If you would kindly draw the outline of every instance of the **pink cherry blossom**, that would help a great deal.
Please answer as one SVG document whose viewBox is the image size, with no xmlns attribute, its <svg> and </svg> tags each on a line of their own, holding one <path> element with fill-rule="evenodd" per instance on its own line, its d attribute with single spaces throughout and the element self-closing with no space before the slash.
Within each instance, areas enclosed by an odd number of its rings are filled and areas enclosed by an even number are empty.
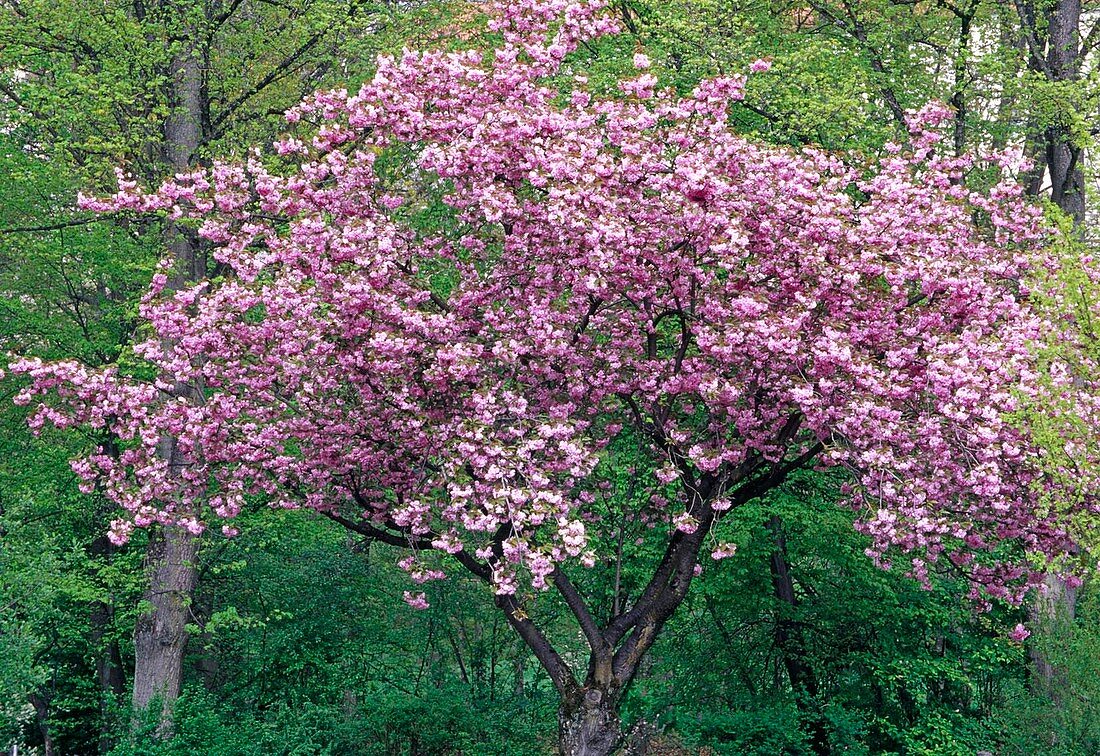
<svg viewBox="0 0 1100 756">
<path fill-rule="evenodd" d="M 413 582 L 440 579 L 443 568 L 422 561 L 421 552 L 437 550 L 491 581 L 499 597 L 515 596 L 526 580 L 541 588 L 561 563 L 596 564 L 600 492 L 609 484 L 608 448 L 627 427 L 646 445 L 636 477 L 646 531 L 699 549 L 722 517 L 778 485 L 795 469 L 820 465 L 839 471 L 872 557 L 885 567 L 899 557 L 921 581 L 935 568 L 968 576 L 975 600 L 1020 600 L 1045 560 L 1056 564 L 1074 551 L 1073 524 L 1082 512 L 1096 513 L 1095 480 L 1077 471 L 1096 458 L 1096 441 L 1079 427 L 1098 428 L 1094 368 L 1086 361 L 1039 358 L 1037 343 L 1074 344 L 1072 324 L 1052 316 L 1031 297 L 1032 278 L 1061 264 L 1044 250 L 1051 234 L 1016 182 L 1019 154 L 956 157 L 936 148 L 950 110 L 936 103 L 912 115 L 909 144 L 891 146 L 881 164 L 854 169 L 835 153 L 760 145 L 732 130 L 727 110 L 744 95 L 745 76 L 708 79 L 682 98 L 645 72 L 620 84 L 625 96 L 602 99 L 579 77 L 563 103 L 556 73 L 581 42 L 617 29 L 599 1 L 499 3 L 492 24 L 500 49 L 412 52 L 379 58 L 375 77 L 356 92 L 315 92 L 287 115 L 297 130 L 275 146 L 293 167 L 278 171 L 256 156 L 179 176 L 148 192 L 122 173 L 115 196 L 81 201 L 95 211 L 132 210 L 194 219 L 226 276 L 176 291 L 166 289 L 171 270 L 160 268 L 140 308 L 152 331 L 134 350 L 160 376 L 150 383 L 110 369 L 21 358 L 10 367 L 28 380 L 17 401 L 36 406 L 30 426 L 87 427 L 113 434 L 119 451 L 97 450 L 74 463 L 74 472 L 121 507 L 110 538 L 122 543 L 136 526 L 175 522 L 197 533 L 207 521 L 234 518 L 248 496 L 285 508 L 307 507 L 416 552 L 406 567 Z M 1036 442 L 1024 410 L 1051 407 L 1045 423 L 1067 441 L 1057 453 Z M 969 189 L 963 180 L 979 163 L 1002 177 L 988 192 Z M 175 437 L 188 464 L 172 468 L 156 451 L 163 436 Z M 416 216 L 429 203 L 450 213 L 446 223 L 426 229 Z M 405 593 L 410 606 L 427 607 L 423 593 Z"/>
<path fill-rule="evenodd" d="M 735 555 L 737 550 L 736 544 L 730 543 L 719 543 L 714 549 L 711 554 L 711 559 L 718 560 L 729 558 Z"/>
<path fill-rule="evenodd" d="M 403 591 L 403 597 L 406 603 L 411 607 L 415 609 L 422 610 L 429 608 L 430 604 L 427 600 L 426 595 L 422 592 L 417 592 Z"/>
</svg>

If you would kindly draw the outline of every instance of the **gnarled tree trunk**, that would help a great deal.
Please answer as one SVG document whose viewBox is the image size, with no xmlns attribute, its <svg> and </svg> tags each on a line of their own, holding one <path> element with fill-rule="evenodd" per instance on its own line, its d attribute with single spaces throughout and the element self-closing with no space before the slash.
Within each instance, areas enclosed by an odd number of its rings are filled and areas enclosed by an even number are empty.
<svg viewBox="0 0 1100 756">
<path fill-rule="evenodd" d="M 623 756 L 644 756 L 655 728 L 645 720 L 640 720 L 625 730 L 617 712 L 621 697 L 614 688 L 590 687 L 564 700 L 559 709 L 559 750 L 562 756 L 603 756 L 607 754 L 617 753 Z"/>
<path fill-rule="evenodd" d="M 576 697 L 576 700 L 563 703 L 559 711 L 559 748 L 562 756 L 604 756 L 613 753 L 623 739 L 623 733 L 615 702 L 611 696 L 597 689 L 592 689 Z"/>
</svg>

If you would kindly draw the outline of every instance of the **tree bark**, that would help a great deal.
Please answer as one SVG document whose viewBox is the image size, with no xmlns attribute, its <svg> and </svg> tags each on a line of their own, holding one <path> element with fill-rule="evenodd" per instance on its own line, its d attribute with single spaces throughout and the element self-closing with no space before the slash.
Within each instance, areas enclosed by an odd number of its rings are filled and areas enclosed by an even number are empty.
<svg viewBox="0 0 1100 756">
<path fill-rule="evenodd" d="M 592 689 L 579 696 L 577 701 L 563 703 L 559 711 L 559 749 L 562 756 L 606 756 L 613 753 L 623 739 L 621 723 L 612 697 L 597 689 Z"/>
<path fill-rule="evenodd" d="M 155 699 L 162 703 L 157 732 L 162 738 L 171 734 L 171 710 L 180 692 L 190 598 L 197 581 L 197 538 L 182 528 L 170 526 L 151 538 L 146 560 L 150 581 L 144 599 L 151 609 L 140 617 L 135 628 L 135 660 L 133 704 L 138 711 L 147 710 Z M 165 125 L 164 162 L 173 173 L 188 171 L 203 139 L 203 82 L 198 30 L 193 28 L 188 19 L 192 4 L 186 0 L 166 0 L 162 6 L 173 50 L 170 63 L 169 79 L 171 111 Z M 166 231 L 167 250 L 174 265 L 167 288 L 172 291 L 204 278 L 205 270 L 196 239 L 174 224 L 167 224 Z M 174 470 L 186 463 L 174 438 L 167 437 L 160 442 L 160 454 Z M 176 386 L 174 394 L 190 397 L 195 387 Z"/>
<path fill-rule="evenodd" d="M 819 686 L 815 671 L 809 660 L 806 646 L 804 625 L 802 621 L 790 615 L 797 610 L 799 602 L 790 566 L 782 520 L 774 515 L 769 521 L 768 526 L 773 533 L 774 549 L 770 559 L 770 565 L 774 594 L 780 605 L 774 631 L 775 643 L 782 655 L 782 659 L 798 709 L 806 719 L 810 728 L 812 752 L 824 756 L 831 753 L 828 733 L 816 704 L 819 691 Z"/>
<path fill-rule="evenodd" d="M 1046 574 L 1040 594 L 1036 596 L 1031 608 L 1031 620 L 1036 627 L 1049 633 L 1061 623 L 1072 621 L 1075 615 L 1077 591 L 1062 579 L 1052 574 Z M 1048 694 L 1056 701 L 1062 697 L 1065 686 L 1064 681 L 1060 680 L 1064 672 L 1055 665 L 1041 648 L 1032 645 L 1030 652 L 1034 670 L 1033 681 L 1040 690 Z"/>
<path fill-rule="evenodd" d="M 1055 0 L 1047 6 L 1045 23 L 1037 18 L 1035 3 L 1030 0 L 1013 0 L 1022 26 L 1021 31 L 1029 51 L 1029 67 L 1052 83 L 1079 81 L 1081 71 L 1080 26 L 1082 10 L 1082 0 Z M 1051 201 L 1072 219 L 1075 232 L 1081 233 L 1086 214 L 1083 148 L 1075 143 L 1075 136 L 1062 121 L 1046 126 L 1042 133 L 1029 135 L 1029 144 L 1038 159 L 1035 173 L 1027 188 L 1033 195 L 1042 192 L 1044 175 L 1049 176 Z M 1051 627 L 1057 622 L 1075 618 L 1076 591 L 1057 575 L 1047 574 L 1044 581 L 1044 593 L 1037 595 L 1031 607 L 1031 620 L 1039 627 Z M 1057 670 L 1040 648 L 1031 647 L 1034 685 L 1058 697 Z"/>
<path fill-rule="evenodd" d="M 563 702 L 559 710 L 559 751 L 562 756 L 604 756 L 615 752 L 625 756 L 644 756 L 648 750 L 650 740 L 655 730 L 652 724 L 642 718 L 625 731 L 617 712 L 621 697 L 614 692 L 592 687 Z"/>
<path fill-rule="evenodd" d="M 197 541 L 194 537 L 177 527 L 170 526 L 152 534 L 146 555 L 146 565 L 150 572 L 150 582 L 144 598 L 152 607 L 138 618 L 135 630 L 135 666 L 133 686 L 133 703 L 136 710 L 143 711 L 158 701 L 161 706 L 157 733 L 162 736 L 170 736 L 172 707 L 181 690 L 183 659 L 188 637 L 186 627 L 189 614 L 190 597 L 195 586 Z"/>
<path fill-rule="evenodd" d="M 1080 79 L 1082 60 L 1080 45 L 1081 0 L 1056 0 L 1048 5 L 1045 18 L 1039 18 L 1035 4 L 1029 0 L 1015 0 L 1023 37 L 1029 51 L 1028 68 L 1053 83 L 1074 82 Z M 1044 174 L 1049 177 L 1051 200 L 1072 218 L 1077 229 L 1085 219 L 1085 184 L 1082 148 L 1075 143 L 1075 137 L 1067 124 L 1060 121 L 1049 125 L 1039 134 L 1031 135 L 1037 146 L 1036 178 L 1027 189 L 1036 194 L 1042 191 Z"/>
<path fill-rule="evenodd" d="M 1050 176 L 1052 200 L 1073 219 L 1075 227 L 1079 227 L 1085 217 L 1085 193 L 1083 168 L 1081 158 L 1082 148 L 1074 144 L 1074 136 L 1065 125 L 1059 124 L 1048 128 L 1047 149 L 1047 165 Z M 1079 78 L 1081 66 L 1079 43 L 1079 29 L 1082 10 L 1081 0 L 1058 0 L 1050 12 L 1047 31 L 1047 59 L 1050 77 L 1055 81 L 1075 81 Z"/>
</svg>

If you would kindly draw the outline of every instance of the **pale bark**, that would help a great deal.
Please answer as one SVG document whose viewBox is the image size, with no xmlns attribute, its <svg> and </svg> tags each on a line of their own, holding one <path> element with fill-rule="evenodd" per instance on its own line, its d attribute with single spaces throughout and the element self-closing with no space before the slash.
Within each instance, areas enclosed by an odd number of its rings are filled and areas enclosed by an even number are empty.
<svg viewBox="0 0 1100 756">
<path fill-rule="evenodd" d="M 149 586 L 144 597 L 150 608 L 138 618 L 135 629 L 135 667 L 133 685 L 133 704 L 137 710 L 146 710 L 157 701 L 161 707 L 159 733 L 165 736 L 171 732 L 171 710 L 181 688 L 183 655 L 186 648 L 190 598 L 195 585 L 197 541 L 194 537 L 177 527 L 167 527 L 152 534 L 145 559 L 149 574 Z"/>
<path fill-rule="evenodd" d="M 180 527 L 167 527 L 152 536 L 145 560 L 150 581 L 143 600 L 151 608 L 138 619 L 135 629 L 135 661 L 133 703 L 136 710 L 146 710 L 157 700 L 161 706 L 157 732 L 163 736 L 170 734 L 172 708 L 180 692 L 191 596 L 197 581 L 197 542 L 195 536 Z M 183 0 L 177 2 L 166 2 L 163 9 L 170 24 L 178 23 L 172 42 L 174 49 L 170 64 L 170 89 L 171 113 L 165 124 L 164 156 L 167 167 L 174 173 L 188 170 L 203 139 L 203 97 L 201 56 L 197 46 L 198 34 L 184 23 L 190 3 Z M 170 223 L 166 230 L 166 244 L 174 265 L 168 288 L 177 289 L 202 278 L 205 272 L 196 240 L 179 227 Z M 185 463 L 174 438 L 164 437 L 158 451 L 174 471 Z M 194 387 L 175 386 L 174 394 L 189 396 L 195 391 Z"/>
<path fill-rule="evenodd" d="M 1077 591 L 1062 579 L 1052 574 L 1048 574 L 1044 577 L 1044 582 L 1031 607 L 1031 620 L 1036 629 L 1046 634 L 1055 633 L 1061 625 L 1074 619 L 1077 599 Z M 1057 667 L 1040 647 L 1033 646 L 1030 651 L 1034 674 L 1033 681 L 1038 688 L 1047 693 L 1055 700 L 1059 700 L 1065 692 L 1065 683 L 1062 670 Z"/>
<path fill-rule="evenodd" d="M 614 702 L 607 700 L 604 694 L 597 690 L 590 690 L 574 705 L 563 705 L 559 715 L 559 748 L 562 756 L 607 756 L 617 748 L 623 737 L 620 720 L 615 710 Z"/>
<path fill-rule="evenodd" d="M 627 730 L 623 728 L 617 712 L 619 701 L 594 687 L 577 696 L 571 701 L 564 702 L 559 711 L 559 751 L 562 756 L 604 756 L 615 753 L 625 756 L 645 756 L 656 728 L 646 720 L 640 720 Z"/>
<path fill-rule="evenodd" d="M 1074 82 L 1079 80 L 1083 63 L 1080 44 L 1081 0 L 1056 0 L 1045 7 L 1046 17 L 1041 17 L 1033 0 L 1013 0 L 1021 22 L 1021 31 L 1029 52 L 1029 68 L 1052 82 Z M 1028 188 L 1033 193 L 1040 193 L 1045 188 L 1044 175 L 1049 181 L 1050 199 L 1072 219 L 1075 231 L 1081 232 L 1086 212 L 1083 148 L 1075 143 L 1075 136 L 1063 122 L 1048 125 L 1041 134 L 1030 135 L 1031 154 L 1037 161 L 1035 177 Z M 1031 609 L 1032 624 L 1041 627 L 1052 627 L 1056 622 L 1074 619 L 1076 606 L 1076 591 L 1057 575 L 1049 574 L 1045 577 L 1043 591 L 1036 598 Z M 1035 685 L 1055 694 L 1058 671 L 1040 648 L 1031 649 Z"/>
</svg>

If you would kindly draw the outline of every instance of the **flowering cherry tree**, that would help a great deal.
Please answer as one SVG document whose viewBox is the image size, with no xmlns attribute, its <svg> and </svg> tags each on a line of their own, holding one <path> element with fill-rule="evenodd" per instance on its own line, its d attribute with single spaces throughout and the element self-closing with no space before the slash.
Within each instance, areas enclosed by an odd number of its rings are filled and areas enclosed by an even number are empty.
<svg viewBox="0 0 1100 756">
<path fill-rule="evenodd" d="M 193 218 L 219 266 L 219 278 L 176 291 L 162 268 L 142 304 L 153 335 L 136 349 L 160 376 L 153 382 L 69 362 L 18 361 L 13 369 L 32 378 L 19 400 L 40 405 L 32 423 L 105 428 L 119 441 L 73 464 L 87 487 L 98 486 L 122 508 L 111 538 L 123 542 L 135 526 L 170 522 L 199 532 L 215 521 L 232 536 L 232 520 L 248 499 L 313 510 L 378 541 L 408 548 L 409 605 L 428 605 L 421 584 L 462 568 L 486 582 L 508 621 L 537 656 L 562 697 L 560 747 L 569 754 L 609 754 L 623 739 L 616 707 L 644 657 L 706 560 L 731 556 L 737 546 L 714 535 L 723 516 L 775 488 L 797 469 L 825 465 L 841 472 L 873 559 L 899 560 L 921 581 L 933 566 L 967 576 L 975 601 L 1019 600 L 1045 566 L 1073 551 L 1072 517 L 1093 506 L 1083 477 L 1066 506 L 1051 506 L 1047 458 L 1020 421 L 1021 409 L 1052 389 L 1032 346 L 1053 328 L 1029 303 L 1025 280 L 1047 233 L 1012 177 L 1019 156 L 989 156 L 1004 178 L 988 192 L 973 192 L 961 179 L 979 161 L 938 151 L 940 105 L 914 115 L 908 145 L 890 145 L 879 166 L 856 170 L 831 154 L 760 146 L 730 131 L 726 111 L 743 93 L 742 75 L 704 81 L 687 97 L 660 89 L 643 53 L 616 98 L 600 99 L 561 63 L 583 40 L 616 31 L 598 0 L 528 0 L 502 4 L 490 26 L 502 39 L 495 52 L 426 52 L 379 58 L 377 74 L 358 93 L 318 92 L 287 115 L 302 131 L 276 145 L 280 160 L 218 164 L 145 192 L 121 175 L 118 195 L 85 206 Z M 606 561 L 614 448 L 624 437 L 642 444 L 628 515 L 663 549 L 647 584 L 604 617 L 569 576 Z M 590 648 L 586 669 L 579 669 L 547 637 L 532 596 L 558 593 Z M 166 460 L 155 451 L 164 436 L 177 438 L 181 459 Z"/>
</svg>

